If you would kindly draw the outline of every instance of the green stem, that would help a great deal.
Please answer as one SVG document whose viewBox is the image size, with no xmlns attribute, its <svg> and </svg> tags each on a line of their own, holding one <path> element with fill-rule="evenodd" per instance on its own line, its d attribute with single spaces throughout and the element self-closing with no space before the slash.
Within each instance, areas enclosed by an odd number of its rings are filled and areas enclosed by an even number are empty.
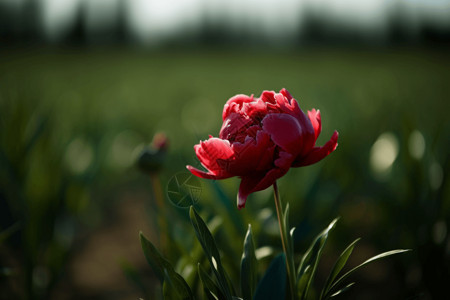
<svg viewBox="0 0 450 300">
<path fill-rule="evenodd" d="M 291 250 L 289 234 L 287 231 L 286 225 L 284 221 L 285 220 L 281 202 L 276 181 L 273 185 L 274 191 L 274 196 L 275 204 L 280 231 L 281 237 L 282 245 L 286 258 L 287 274 L 289 283 L 290 291 L 290 296 L 292 300 L 297 299 L 296 286 L 296 279 L 295 272 L 294 259 L 293 254 Z"/>
<path fill-rule="evenodd" d="M 156 201 L 156 204 L 159 211 L 157 220 L 160 231 L 160 245 L 163 253 L 168 254 L 168 229 L 167 216 L 163 193 L 158 175 L 154 173 L 150 173 L 150 177 L 153 189 L 154 196 Z"/>
</svg>

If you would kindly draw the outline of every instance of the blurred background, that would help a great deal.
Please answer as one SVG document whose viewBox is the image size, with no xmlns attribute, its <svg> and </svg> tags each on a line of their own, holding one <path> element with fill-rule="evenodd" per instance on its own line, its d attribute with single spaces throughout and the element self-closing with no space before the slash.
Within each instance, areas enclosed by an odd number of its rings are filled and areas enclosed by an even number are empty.
<svg viewBox="0 0 450 300">
<path fill-rule="evenodd" d="M 143 256 L 137 234 L 141 230 L 181 272 L 199 252 L 186 209 L 174 206 L 166 199 L 167 183 L 188 164 L 199 166 L 192 145 L 220 132 L 222 107 L 229 97 L 239 93 L 260 95 L 261 91 L 287 88 L 305 110 L 320 108 L 324 127 L 318 143 L 324 144 L 336 128 L 340 134 L 338 150 L 315 166 L 291 170 L 279 183 L 283 202 L 291 205 L 291 225 L 296 227 L 295 248 L 301 254 L 317 234 L 336 216 L 341 218 L 327 245 L 317 276 L 317 288 L 322 285 L 335 259 L 348 243 L 362 236 L 349 264 L 354 266 L 379 252 L 406 247 L 414 251 L 382 261 L 359 271 L 357 283 L 344 299 L 442 299 L 450 278 L 450 186 L 449 182 L 450 124 L 448 120 L 450 87 L 450 1 L 446 0 L 240 0 L 0 0 L 0 299 L 153 299 L 159 292 L 159 285 Z M 245 209 L 238 211 L 235 203 L 239 180 L 235 178 L 216 182 L 201 180 L 202 192 L 196 206 L 213 229 L 231 277 L 239 279 L 239 264 L 247 222 L 252 224 L 258 247 L 266 246 L 261 257 L 263 264 L 281 250 L 271 189 L 251 195 Z M 142 174 L 136 166 L 136 159 L 155 134 L 163 132 L 169 141 L 163 155 L 155 157 L 157 168 Z"/>
</svg>

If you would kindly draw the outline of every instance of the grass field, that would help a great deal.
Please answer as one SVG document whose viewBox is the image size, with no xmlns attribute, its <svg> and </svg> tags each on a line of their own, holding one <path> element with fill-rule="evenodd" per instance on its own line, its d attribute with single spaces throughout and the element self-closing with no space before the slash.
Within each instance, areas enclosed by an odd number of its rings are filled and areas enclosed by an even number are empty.
<svg viewBox="0 0 450 300">
<path fill-rule="evenodd" d="M 238 93 L 259 95 L 262 90 L 279 90 L 284 87 L 299 101 L 303 111 L 317 107 L 322 113 L 323 130 L 318 144 L 323 144 L 336 129 L 340 132 L 339 146 L 336 152 L 319 164 L 306 168 L 292 170 L 281 181 L 282 198 L 291 203 L 292 221 L 300 228 L 297 243 L 302 246 L 334 217 L 342 215 L 342 228 L 333 244 L 337 251 L 360 235 L 367 236 L 366 253 L 378 252 L 394 248 L 420 249 L 402 262 L 407 266 L 399 267 L 395 275 L 385 276 L 383 283 L 395 277 L 398 283 L 412 270 L 420 270 L 419 278 L 406 279 L 388 294 L 380 297 L 404 297 L 423 293 L 430 297 L 443 277 L 428 270 L 423 260 L 435 256 L 430 264 L 442 265 L 444 274 L 448 274 L 448 259 L 441 253 L 449 239 L 446 230 L 443 239 L 433 240 L 436 224 L 449 224 L 450 212 L 448 175 L 450 143 L 450 124 L 448 120 L 450 87 L 450 57 L 447 49 L 344 49 L 313 48 L 294 51 L 259 51 L 247 49 L 175 49 L 147 51 L 140 49 L 21 48 L 0 50 L 0 147 L 4 166 L 18 167 L 17 178 L 13 178 L 5 171 L 0 173 L 2 196 L 10 212 L 4 220 L 14 220 L 22 208 L 13 203 L 17 190 L 26 199 L 42 199 L 38 201 L 25 201 L 25 206 L 39 211 L 47 195 L 55 195 L 61 190 L 56 187 L 70 185 L 66 192 L 67 209 L 93 229 L 108 221 L 107 211 L 111 188 L 119 183 L 122 189 L 146 186 L 141 177 L 130 169 L 132 156 L 141 143 L 149 143 L 154 132 L 165 131 L 170 141 L 169 159 L 161 176 L 164 183 L 176 172 L 184 171 L 186 164 L 197 165 L 192 146 L 210 135 L 217 136 L 220 129 L 222 108 L 227 99 Z M 392 133 L 398 146 L 398 154 L 391 168 L 382 177 L 371 171 L 370 162 L 371 149 L 378 137 L 385 132 Z M 248 220 L 254 217 L 251 211 L 272 205 L 269 192 L 260 192 L 251 197 L 244 214 Z M 425 151 L 419 160 L 410 155 L 411 133 L 419 131 L 425 142 Z M 34 132 L 39 132 L 39 124 L 45 124 L 44 139 L 29 152 L 21 152 Z M 239 180 L 231 179 L 220 183 L 233 205 Z M 32 223 L 45 217 L 43 213 L 32 219 Z M 436 246 L 440 255 L 424 246 Z M 363 287 L 371 287 L 370 275 Z M 40 234 L 29 232 L 28 237 Z"/>
</svg>

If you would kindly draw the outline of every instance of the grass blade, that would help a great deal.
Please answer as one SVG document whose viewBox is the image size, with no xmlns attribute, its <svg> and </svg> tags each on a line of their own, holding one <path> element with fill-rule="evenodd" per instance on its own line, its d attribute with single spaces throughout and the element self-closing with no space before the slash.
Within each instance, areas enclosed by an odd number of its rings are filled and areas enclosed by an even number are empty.
<svg viewBox="0 0 450 300">
<path fill-rule="evenodd" d="M 257 261 L 255 253 L 255 246 L 251 229 L 251 225 L 249 223 L 247 233 L 244 240 L 243 251 L 241 262 L 241 288 L 243 299 L 248 300 L 253 299 L 254 292 L 257 284 Z"/>
<path fill-rule="evenodd" d="M 344 287 L 345 288 L 340 289 L 332 295 L 331 294 L 330 298 L 335 297 L 350 289 L 350 287 L 354 285 L 355 283 L 353 282 L 349 284 Z"/>
<path fill-rule="evenodd" d="M 322 291 L 321 296 L 321 300 L 324 295 L 328 294 L 330 288 L 333 282 L 339 273 L 345 265 L 354 248 L 356 244 L 360 239 L 358 238 L 347 247 L 342 253 L 338 259 L 333 267 Z"/>
<path fill-rule="evenodd" d="M 194 299 L 191 289 L 182 276 L 175 272 L 174 268 L 172 266 L 159 252 L 150 241 L 146 239 L 144 235 L 140 231 L 140 239 L 142 248 L 145 256 L 149 264 L 163 285 L 163 294 L 169 298 L 167 299 Z M 176 294 L 167 289 L 176 289 Z"/>
<path fill-rule="evenodd" d="M 220 255 L 213 237 L 211 233 L 205 223 L 192 206 L 191 205 L 190 212 L 190 216 L 191 222 L 194 228 L 197 238 L 202 246 L 203 250 L 206 255 L 212 269 L 218 281 L 220 288 L 222 292 L 225 296 L 227 300 L 231 300 L 231 290 L 226 277 L 224 269 L 221 262 Z"/>
<path fill-rule="evenodd" d="M 224 299 L 225 299 L 225 297 L 217 286 L 211 278 L 204 270 L 199 263 L 198 266 L 198 273 L 203 286 L 203 288 L 206 298 L 211 300 Z"/>
<path fill-rule="evenodd" d="M 357 270 L 366 265 L 379 259 L 393 255 L 410 251 L 409 249 L 400 249 L 396 250 L 393 250 L 379 254 L 367 260 L 361 264 L 355 267 L 346 273 L 333 283 L 328 292 L 324 296 L 325 300 L 327 298 L 329 294 L 330 294 L 341 285 L 344 280 Z"/>
<path fill-rule="evenodd" d="M 327 240 L 329 232 L 333 229 L 338 219 L 334 219 L 325 230 L 320 233 L 310 247 L 303 257 L 297 272 L 297 288 L 298 294 L 300 299 L 306 299 L 308 292 L 313 280 L 317 267 L 319 261 L 325 244 Z"/>
</svg>

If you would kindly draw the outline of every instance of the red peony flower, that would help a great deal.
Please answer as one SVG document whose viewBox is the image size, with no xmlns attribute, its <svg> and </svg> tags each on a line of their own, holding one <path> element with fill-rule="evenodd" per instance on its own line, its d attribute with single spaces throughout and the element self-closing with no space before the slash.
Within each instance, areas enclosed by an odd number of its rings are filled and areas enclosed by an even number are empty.
<svg viewBox="0 0 450 300">
<path fill-rule="evenodd" d="M 308 118 L 303 112 L 296 101 L 285 88 L 278 93 L 271 91 L 264 91 L 259 98 L 254 99 L 254 96 L 237 95 L 228 100 L 224 107 L 222 118 L 223 124 L 219 134 L 219 138 L 212 137 L 194 146 L 197 157 L 208 172 L 199 170 L 191 166 L 186 167 L 195 176 L 208 179 L 223 179 L 235 176 L 239 176 L 242 180 L 240 184 L 237 204 L 239 209 L 243 207 L 249 194 L 268 188 L 279 178 L 286 174 L 290 167 L 299 167 L 313 164 L 324 158 L 336 149 L 339 132 L 335 131 L 330 140 L 322 147 L 314 146 L 321 131 L 321 118 L 319 110 L 308 111 Z"/>
</svg>

